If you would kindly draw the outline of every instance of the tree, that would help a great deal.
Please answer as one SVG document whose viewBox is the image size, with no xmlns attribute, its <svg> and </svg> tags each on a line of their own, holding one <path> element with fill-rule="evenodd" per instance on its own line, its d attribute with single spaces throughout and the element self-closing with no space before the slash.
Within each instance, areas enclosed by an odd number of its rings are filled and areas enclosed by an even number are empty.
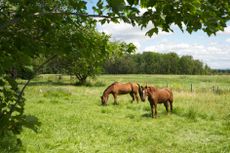
<svg viewBox="0 0 230 153">
<path fill-rule="evenodd" d="M 182 56 L 180 59 L 179 64 L 180 62 L 179 66 L 180 64 L 180 73 L 183 74 L 192 74 L 193 72 L 193 63 L 192 58 L 193 60 L 192 56 Z"/>
<path fill-rule="evenodd" d="M 89 77 L 94 77 L 102 72 L 102 66 L 107 60 L 107 64 L 112 62 L 116 59 L 124 55 L 128 55 L 135 52 L 136 47 L 131 43 L 128 44 L 123 42 L 113 42 L 109 41 L 109 36 L 102 33 L 102 34 L 98 32 L 93 29 L 87 29 L 87 33 L 88 33 L 82 41 L 85 41 L 85 46 L 81 48 L 72 47 L 71 51 L 63 55 L 58 57 L 45 66 L 43 70 L 43 73 L 57 73 L 64 74 L 75 75 L 77 79 L 77 84 L 81 85 L 86 83 L 86 79 Z M 88 50 L 88 54 L 81 54 L 81 52 L 87 52 L 83 50 Z M 35 62 L 41 59 L 39 57 Z"/>
<path fill-rule="evenodd" d="M 175 53 L 166 53 L 168 54 L 164 54 L 163 57 L 164 63 L 163 61 L 163 66 L 164 68 L 162 69 L 166 71 L 163 73 L 168 74 L 178 74 L 179 72 L 179 61 L 180 57 Z"/>
<path fill-rule="evenodd" d="M 132 54 L 136 52 L 136 47 L 135 45 L 131 43 L 119 42 L 112 42 L 111 44 L 110 42 L 109 49 L 110 49 L 112 53 L 110 57 L 104 62 L 103 66 L 105 73 L 115 74 L 118 73 L 125 74 L 130 73 L 134 73 L 135 69 L 134 61 L 132 59 Z"/>
<path fill-rule="evenodd" d="M 110 74 L 131 74 L 136 73 L 138 72 L 137 68 L 138 68 L 136 64 L 137 64 L 134 59 L 134 58 L 132 57 L 136 55 L 125 54 L 127 55 L 124 55 L 113 60 L 110 60 L 110 59 L 105 62 L 103 68 L 104 68 L 104 72 Z"/>
<path fill-rule="evenodd" d="M 230 1 L 226 0 L 219 1 L 219 0 L 162 0 L 127 0 L 127 4 L 124 0 L 110 0 L 102 1 L 104 0 L 99 0 L 96 7 L 93 8 L 98 14 L 100 16 L 105 18 L 101 20 L 102 23 L 111 21 L 115 22 L 119 22 L 121 18 L 121 20 L 127 23 L 140 26 L 144 29 L 150 22 L 152 27 L 146 34 L 150 36 L 157 33 L 161 30 L 168 32 L 173 31 L 170 26 L 173 25 L 177 25 L 182 31 L 186 30 L 190 33 L 201 29 L 209 35 L 214 34 L 220 30 L 224 30 L 224 27 L 226 27 L 226 23 L 230 18 L 230 12 L 229 8 L 230 4 Z M 140 8 L 144 9 L 144 13 L 140 13 Z"/>
<path fill-rule="evenodd" d="M 45 56 L 47 60 L 37 67 L 35 67 L 35 73 L 44 65 L 49 61 L 58 55 L 62 55 L 68 52 L 73 46 L 72 40 L 73 36 L 75 39 L 74 46 L 83 47 L 85 42 L 80 41 L 84 35 L 84 31 L 81 29 L 86 25 L 94 25 L 95 23 L 91 18 L 77 17 L 59 14 L 60 11 L 73 11 L 75 7 L 75 12 L 83 14 L 85 13 L 85 3 L 82 1 L 71 2 L 63 1 L 32 1 L 24 0 L 20 1 L 2 0 L 0 3 L 0 59 L 0 124 L 1 122 L 0 131 L 0 135 L 13 134 L 19 134 L 24 126 L 34 128 L 38 123 L 26 122 L 31 121 L 31 117 L 27 120 L 29 117 L 24 115 L 24 110 L 25 100 L 23 96 L 23 93 L 31 78 L 27 81 L 25 85 L 20 89 L 15 79 L 12 74 L 22 68 L 32 64 L 33 59 L 39 56 Z M 77 35 L 72 36 L 71 31 L 65 29 L 69 28 L 75 26 L 75 30 L 78 31 Z M 82 54 L 87 54 L 87 52 L 82 52 Z"/>
<path fill-rule="evenodd" d="M 66 54 L 60 58 L 63 60 L 63 64 L 62 69 L 66 72 L 71 75 L 75 75 L 78 80 L 80 84 L 85 84 L 86 80 L 89 76 L 93 77 L 100 72 L 100 67 L 105 60 L 109 58 L 110 52 L 108 49 L 109 41 L 109 36 L 102 34 L 98 33 L 98 32 L 91 28 L 86 31 L 87 35 L 85 35 L 82 41 L 84 41 L 84 47 L 80 48 L 76 46 L 72 47 L 68 54 Z M 87 54 L 81 54 L 85 52 L 87 52 Z"/>
<path fill-rule="evenodd" d="M 125 55 L 121 57 L 117 58 L 113 61 L 106 62 L 106 63 L 104 67 L 106 73 L 115 74 L 139 73 L 144 74 L 206 74 L 210 72 L 210 68 L 206 65 L 207 66 L 203 66 L 203 64 L 201 61 L 192 59 L 192 56 L 184 56 L 180 57 L 175 53 L 170 53 L 164 54 L 153 52 L 144 52 L 141 54 L 136 54 L 129 56 Z"/>
</svg>

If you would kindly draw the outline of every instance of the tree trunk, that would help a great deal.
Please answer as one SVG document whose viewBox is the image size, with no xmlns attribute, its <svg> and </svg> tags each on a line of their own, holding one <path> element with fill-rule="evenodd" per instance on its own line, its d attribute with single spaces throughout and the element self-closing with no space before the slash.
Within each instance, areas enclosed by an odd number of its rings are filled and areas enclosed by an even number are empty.
<svg viewBox="0 0 230 153">
<path fill-rule="evenodd" d="M 75 83 L 81 85 L 85 85 L 86 83 L 87 77 L 89 76 L 86 75 L 76 74 L 76 76 L 79 82 Z"/>
</svg>

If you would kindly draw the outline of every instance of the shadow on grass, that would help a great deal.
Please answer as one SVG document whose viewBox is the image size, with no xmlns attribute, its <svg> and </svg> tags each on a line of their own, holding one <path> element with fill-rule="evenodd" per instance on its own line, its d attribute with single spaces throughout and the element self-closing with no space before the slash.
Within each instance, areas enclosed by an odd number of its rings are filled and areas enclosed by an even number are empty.
<svg viewBox="0 0 230 153">
<path fill-rule="evenodd" d="M 101 87 L 106 85 L 102 82 L 87 82 L 83 84 L 81 84 L 78 82 L 73 83 L 58 81 L 53 81 L 49 80 L 47 81 L 31 81 L 28 86 L 41 86 L 45 85 L 60 86 L 79 86 L 94 87 Z M 24 83 L 26 82 L 20 82 L 17 84 L 22 85 L 26 84 Z"/>
<path fill-rule="evenodd" d="M 145 118 L 152 118 L 151 113 L 146 113 L 144 114 L 140 115 Z"/>
<path fill-rule="evenodd" d="M 211 120 L 215 120 L 216 116 L 215 118 L 216 115 L 214 113 L 210 112 L 211 113 L 203 112 L 200 111 L 196 108 L 192 107 L 186 108 L 188 109 L 184 109 L 177 107 L 179 108 L 175 108 L 173 111 L 173 114 L 183 118 L 185 118 L 191 121 L 195 121 L 195 123 L 198 119 Z"/>
<path fill-rule="evenodd" d="M 184 118 L 191 121 L 197 121 L 198 115 L 197 110 L 196 110 L 193 108 L 184 109 L 177 107 L 178 108 L 174 108 L 173 113 L 175 115 L 179 117 Z"/>
<path fill-rule="evenodd" d="M 37 133 L 39 129 L 39 128 L 41 125 L 41 123 L 38 119 L 38 118 L 32 115 L 24 115 L 22 119 L 22 122 L 23 126 L 32 130 Z"/>
<path fill-rule="evenodd" d="M 60 86 L 76 86 L 76 84 L 74 83 L 69 83 L 61 82 L 47 81 L 35 81 L 37 82 L 33 81 L 35 82 L 30 82 L 28 86 L 41 86 L 45 85 Z M 26 83 L 20 82 L 19 85 L 23 85 Z"/>
<path fill-rule="evenodd" d="M 167 115 L 167 112 L 160 112 L 156 115 L 158 116 L 153 118 L 157 118 L 156 119 L 164 116 L 168 116 L 172 114 L 170 111 Z M 145 118 L 152 118 L 151 112 L 149 113 L 142 114 L 142 117 Z"/>
<path fill-rule="evenodd" d="M 212 114 L 207 114 L 204 112 L 199 112 L 196 108 L 192 107 L 186 108 L 188 109 L 183 109 L 179 107 L 175 108 L 174 108 L 172 112 L 167 113 L 166 111 L 160 112 L 158 112 L 157 118 L 161 117 L 159 116 L 175 115 L 179 117 L 184 118 L 187 120 L 196 122 L 199 118 L 201 119 L 210 120 L 214 120 L 214 115 Z M 152 118 L 151 113 L 152 112 L 148 112 L 144 114 L 142 114 L 142 117 L 147 118 Z"/>
</svg>

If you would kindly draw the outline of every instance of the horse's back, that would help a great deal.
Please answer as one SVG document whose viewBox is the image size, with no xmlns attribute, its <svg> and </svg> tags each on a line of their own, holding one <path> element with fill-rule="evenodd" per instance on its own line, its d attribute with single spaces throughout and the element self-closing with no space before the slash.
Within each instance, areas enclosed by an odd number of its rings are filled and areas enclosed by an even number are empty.
<svg viewBox="0 0 230 153">
<path fill-rule="evenodd" d="M 155 92 L 156 95 L 154 95 L 158 98 L 158 102 L 161 103 L 167 101 L 172 101 L 173 95 L 172 96 L 172 91 L 170 89 L 166 88 L 160 88 L 162 89 L 157 89 Z"/>
<path fill-rule="evenodd" d="M 173 93 L 171 89 L 167 88 L 165 88 L 166 92 L 167 90 L 170 95 L 170 99 L 169 97 L 170 101 L 173 101 Z"/>
<path fill-rule="evenodd" d="M 131 92 L 132 91 L 132 87 L 130 83 L 118 83 L 114 84 L 114 92 L 118 93 L 119 94 L 126 94 Z"/>
</svg>

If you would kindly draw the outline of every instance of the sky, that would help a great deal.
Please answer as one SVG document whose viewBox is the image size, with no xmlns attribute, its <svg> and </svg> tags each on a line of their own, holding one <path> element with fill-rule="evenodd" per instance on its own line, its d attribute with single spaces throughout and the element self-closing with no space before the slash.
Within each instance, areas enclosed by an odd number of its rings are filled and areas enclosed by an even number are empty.
<svg viewBox="0 0 230 153">
<path fill-rule="evenodd" d="M 190 35 L 188 32 L 181 32 L 179 28 L 175 26 L 172 26 L 173 32 L 168 33 L 164 32 L 160 32 L 156 35 L 153 35 L 151 38 L 145 35 L 146 32 L 150 27 L 141 30 L 139 27 L 134 27 L 131 25 L 122 22 L 118 24 L 113 23 L 105 24 L 104 25 L 98 24 L 97 27 L 98 31 L 111 35 L 111 41 L 124 41 L 128 43 L 133 43 L 137 48 L 137 53 L 141 53 L 145 51 L 152 51 L 162 53 L 176 52 L 180 56 L 187 55 L 191 55 L 195 59 L 199 60 L 206 64 L 213 69 L 230 69 L 230 22 L 227 23 L 227 27 L 221 32 L 219 32 L 215 35 L 209 36 L 205 33 L 201 31 L 191 33 Z"/>
</svg>

